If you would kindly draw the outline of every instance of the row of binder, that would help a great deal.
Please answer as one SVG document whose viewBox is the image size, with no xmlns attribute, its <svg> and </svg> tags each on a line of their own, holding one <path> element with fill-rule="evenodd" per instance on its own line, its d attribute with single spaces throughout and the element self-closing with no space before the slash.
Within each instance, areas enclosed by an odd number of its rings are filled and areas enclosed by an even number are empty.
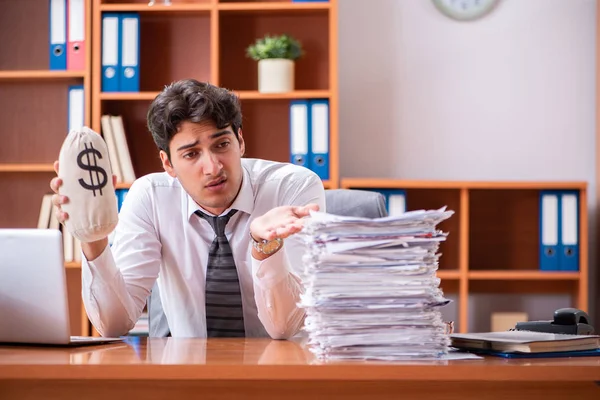
<svg viewBox="0 0 600 400">
<path fill-rule="evenodd" d="M 314 100 L 294 100 L 290 102 L 290 155 L 291 163 L 303 166 L 313 171 L 323 180 L 329 179 L 329 99 L 316 99 Z"/>
<path fill-rule="evenodd" d="M 579 271 L 579 196 L 577 191 L 543 191 L 540 193 L 539 222 L 540 246 L 539 250 L 540 264 L 540 269 L 544 271 Z"/>
<path fill-rule="evenodd" d="M 140 42 L 140 22 L 138 13 L 130 12 L 114 13 L 102 13 L 102 53 L 101 57 L 102 69 L 102 78 L 101 83 L 103 92 L 136 92 L 140 91 L 139 66 Z"/>
<path fill-rule="evenodd" d="M 579 271 L 579 194 L 575 191 L 541 191 L 539 209 L 539 269 L 543 271 Z M 387 212 L 391 216 L 396 216 L 407 211 L 406 204 L 407 199 L 405 190 L 395 189 L 372 189 L 383 194 L 385 198 Z"/>
<path fill-rule="evenodd" d="M 86 39 L 85 35 L 86 27 L 86 23 L 85 0 L 49 0 L 49 70 L 73 70 L 77 71 L 85 69 L 85 58 Z"/>
</svg>

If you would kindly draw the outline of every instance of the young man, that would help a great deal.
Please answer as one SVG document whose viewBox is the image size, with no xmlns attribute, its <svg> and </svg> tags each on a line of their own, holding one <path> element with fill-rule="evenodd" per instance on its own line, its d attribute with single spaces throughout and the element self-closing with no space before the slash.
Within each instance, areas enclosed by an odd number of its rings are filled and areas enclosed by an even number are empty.
<svg viewBox="0 0 600 400">
<path fill-rule="evenodd" d="M 275 339 L 286 339 L 297 333 L 303 324 L 304 312 L 297 305 L 302 288 L 297 274 L 302 268 L 303 245 L 295 234 L 302 229 L 303 219 L 312 210 L 325 210 L 325 194 L 320 178 L 310 170 L 290 164 L 243 158 L 245 146 L 241 126 L 242 117 L 238 98 L 227 90 L 193 80 L 183 80 L 168 86 L 151 104 L 147 117 L 148 127 L 158 148 L 165 172 L 143 176 L 133 183 L 122 206 L 112 246 L 108 246 L 108 239 L 82 244 L 83 255 L 82 270 L 83 299 L 89 319 L 103 336 L 125 335 L 135 324 L 157 279 L 164 311 L 173 337 L 269 336 Z M 59 206 L 69 200 L 57 192 L 62 180 L 54 178 L 51 183 L 54 204 Z M 59 208 L 58 217 L 62 223 L 69 216 Z"/>
</svg>

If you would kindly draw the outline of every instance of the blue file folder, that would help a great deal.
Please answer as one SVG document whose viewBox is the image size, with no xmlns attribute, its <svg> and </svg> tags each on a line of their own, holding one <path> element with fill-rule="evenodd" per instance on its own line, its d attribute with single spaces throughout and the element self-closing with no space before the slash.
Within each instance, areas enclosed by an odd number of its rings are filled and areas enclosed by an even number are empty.
<svg viewBox="0 0 600 400">
<path fill-rule="evenodd" d="M 140 27 L 139 14 L 135 13 L 120 13 L 120 60 L 121 64 L 120 69 L 120 92 L 139 92 L 140 88 L 139 62 L 140 48 Z"/>
<path fill-rule="evenodd" d="M 561 193 L 560 206 L 560 215 L 561 217 L 559 253 L 559 269 L 562 271 L 579 271 L 579 196 L 577 191 L 564 191 Z"/>
<path fill-rule="evenodd" d="M 543 191 L 540 193 L 539 208 L 539 254 L 540 270 L 545 271 L 559 271 L 559 251 L 560 229 L 560 193 L 556 191 Z"/>
<path fill-rule="evenodd" d="M 310 138 L 309 131 L 310 115 L 309 102 L 305 100 L 294 100 L 290 102 L 289 114 L 290 126 L 290 162 L 294 164 L 309 168 L 309 142 Z"/>
<path fill-rule="evenodd" d="M 81 129 L 85 124 L 85 102 L 84 89 L 83 85 L 73 85 L 68 87 L 68 132 L 75 129 Z"/>
<path fill-rule="evenodd" d="M 67 33 L 67 11 L 66 0 L 50 0 L 49 5 L 49 70 L 67 70 L 67 53 L 66 49 Z"/>
<path fill-rule="evenodd" d="M 128 193 L 128 189 L 116 189 L 117 205 L 118 210 L 120 213 L 121 208 L 126 197 Z"/>
<path fill-rule="evenodd" d="M 118 92 L 120 89 L 120 45 L 120 19 L 118 13 L 103 13 L 102 18 L 102 62 L 102 92 Z"/>
<path fill-rule="evenodd" d="M 397 216 L 401 214 L 406 212 L 406 191 L 398 189 L 387 189 L 382 191 L 386 198 L 386 204 L 389 217 L 390 216 Z"/>
<path fill-rule="evenodd" d="M 310 137 L 310 157 L 309 168 L 312 170 L 323 180 L 329 179 L 329 134 L 330 130 L 329 105 L 329 100 L 325 99 L 310 100 L 310 110 L 309 115 L 310 127 L 309 131 Z"/>
</svg>

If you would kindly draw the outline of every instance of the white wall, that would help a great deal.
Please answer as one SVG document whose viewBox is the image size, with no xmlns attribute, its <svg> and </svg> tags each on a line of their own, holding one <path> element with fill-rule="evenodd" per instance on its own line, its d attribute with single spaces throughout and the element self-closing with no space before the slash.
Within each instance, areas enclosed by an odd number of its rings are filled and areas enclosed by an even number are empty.
<svg viewBox="0 0 600 400">
<path fill-rule="evenodd" d="M 476 22 L 460 23 L 443 16 L 429 0 L 339 0 L 340 157 L 342 177 L 384 177 L 410 179 L 455 180 L 581 180 L 589 182 L 590 227 L 594 239 L 593 224 L 595 211 L 595 148 L 596 0 L 503 0 L 491 14 Z"/>
</svg>

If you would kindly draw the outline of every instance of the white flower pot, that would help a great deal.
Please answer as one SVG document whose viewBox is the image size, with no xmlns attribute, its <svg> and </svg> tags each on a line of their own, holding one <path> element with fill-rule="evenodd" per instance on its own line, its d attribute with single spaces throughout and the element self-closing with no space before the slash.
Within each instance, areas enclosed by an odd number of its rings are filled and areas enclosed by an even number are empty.
<svg viewBox="0 0 600 400">
<path fill-rule="evenodd" d="M 294 61 L 287 59 L 264 59 L 258 61 L 258 90 L 262 93 L 276 93 L 289 92 L 294 90 Z"/>
</svg>

